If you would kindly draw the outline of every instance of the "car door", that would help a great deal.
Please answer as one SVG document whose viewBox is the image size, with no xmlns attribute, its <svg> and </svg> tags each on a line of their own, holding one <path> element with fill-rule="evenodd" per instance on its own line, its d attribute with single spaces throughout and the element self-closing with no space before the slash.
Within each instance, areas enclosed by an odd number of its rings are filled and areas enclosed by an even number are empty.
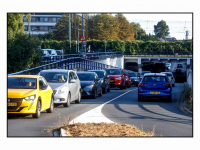
<svg viewBox="0 0 200 150">
<path fill-rule="evenodd" d="M 47 108 L 49 108 L 51 103 L 52 92 L 51 87 L 50 87 L 45 79 L 45 78 L 42 77 L 42 81 L 45 83 L 43 84 L 47 86 L 46 93 L 45 104 Z"/>
<path fill-rule="evenodd" d="M 74 100 L 77 100 L 78 98 L 79 91 L 79 87 L 80 81 L 79 83 L 78 78 L 76 74 L 74 73 L 76 72 L 71 72 L 73 76 L 73 78 L 75 81 L 76 82 L 72 84 L 75 84 L 73 85 L 74 91 Z"/>
<path fill-rule="evenodd" d="M 42 90 L 41 87 L 46 85 L 42 77 L 39 77 L 39 88 L 40 92 L 41 102 L 42 103 L 41 106 L 41 111 L 45 110 L 47 107 L 47 103 L 46 98 L 47 100 L 47 88 L 46 90 Z"/>
<path fill-rule="evenodd" d="M 73 74 L 73 72 L 69 72 L 69 81 L 68 79 L 69 86 L 69 90 L 71 94 L 71 100 L 72 102 L 75 98 L 76 89 L 75 88 L 75 83 L 70 83 L 70 80 L 74 79 Z"/>
</svg>

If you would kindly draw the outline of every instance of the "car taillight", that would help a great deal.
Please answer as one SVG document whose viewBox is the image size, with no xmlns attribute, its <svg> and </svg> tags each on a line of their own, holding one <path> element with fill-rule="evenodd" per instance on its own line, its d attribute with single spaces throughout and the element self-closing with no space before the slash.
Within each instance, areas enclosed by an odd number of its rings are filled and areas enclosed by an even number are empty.
<svg viewBox="0 0 200 150">
<path fill-rule="evenodd" d="M 169 89 L 170 88 L 170 84 L 169 83 L 165 84 L 162 85 L 166 85 Z"/>
<path fill-rule="evenodd" d="M 140 87 L 144 86 L 142 85 L 147 85 L 147 83 L 140 83 L 139 86 Z"/>
<path fill-rule="evenodd" d="M 179 71 L 182 72 L 182 70 Z"/>
<path fill-rule="evenodd" d="M 173 77 L 170 78 L 173 79 Z"/>
</svg>

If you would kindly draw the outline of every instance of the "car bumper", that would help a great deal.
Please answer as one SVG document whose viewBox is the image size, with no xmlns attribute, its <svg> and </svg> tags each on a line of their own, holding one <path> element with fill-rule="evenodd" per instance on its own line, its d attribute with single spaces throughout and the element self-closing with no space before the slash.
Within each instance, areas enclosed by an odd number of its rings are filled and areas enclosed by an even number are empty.
<svg viewBox="0 0 200 150">
<path fill-rule="evenodd" d="M 62 104 L 67 103 L 68 93 L 70 92 L 65 92 L 67 93 L 58 94 L 54 94 L 54 104 Z"/>
<path fill-rule="evenodd" d="M 95 93 L 93 90 L 89 91 L 81 90 L 81 96 L 85 97 L 88 96 L 94 96 L 94 92 Z"/>
<path fill-rule="evenodd" d="M 171 96 L 171 89 L 169 88 L 165 90 L 141 90 L 139 88 L 138 92 L 138 96 L 142 97 L 143 98 L 168 98 L 168 96 Z M 155 92 L 160 92 L 160 94 L 151 94 L 152 91 Z"/>
</svg>

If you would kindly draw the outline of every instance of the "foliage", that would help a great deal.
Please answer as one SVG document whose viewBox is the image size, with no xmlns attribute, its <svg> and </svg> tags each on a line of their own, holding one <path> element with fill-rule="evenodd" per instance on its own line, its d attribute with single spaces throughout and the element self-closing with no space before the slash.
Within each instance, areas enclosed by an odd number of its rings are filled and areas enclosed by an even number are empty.
<svg viewBox="0 0 200 150">
<path fill-rule="evenodd" d="M 164 38 L 170 34 L 168 25 L 166 23 L 164 20 L 161 20 L 161 21 L 156 24 L 158 25 L 154 25 L 154 32 L 156 36 L 160 38 Z"/>
<path fill-rule="evenodd" d="M 7 69 L 8 73 L 12 73 L 23 70 L 35 67 L 40 65 L 42 53 L 40 49 L 38 49 L 38 47 L 40 44 L 40 42 L 37 37 L 30 37 L 29 35 L 21 33 L 16 33 L 14 38 L 8 38 L 7 47 Z"/>
</svg>

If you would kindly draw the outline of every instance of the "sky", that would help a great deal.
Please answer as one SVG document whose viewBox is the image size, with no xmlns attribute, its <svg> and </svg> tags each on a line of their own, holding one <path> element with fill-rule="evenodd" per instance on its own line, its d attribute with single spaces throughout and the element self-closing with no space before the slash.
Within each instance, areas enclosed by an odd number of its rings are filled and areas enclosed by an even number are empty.
<svg viewBox="0 0 200 150">
<path fill-rule="evenodd" d="M 129 22 L 133 22 L 138 23 L 142 26 L 140 27 L 145 30 L 147 34 L 154 34 L 154 25 L 157 25 L 158 22 L 162 20 L 166 21 L 166 23 L 169 27 L 170 36 L 180 40 L 185 39 L 185 31 L 187 30 L 189 31 L 189 35 L 188 39 L 191 39 L 192 37 L 192 14 L 123 14 L 127 19 Z"/>
</svg>

